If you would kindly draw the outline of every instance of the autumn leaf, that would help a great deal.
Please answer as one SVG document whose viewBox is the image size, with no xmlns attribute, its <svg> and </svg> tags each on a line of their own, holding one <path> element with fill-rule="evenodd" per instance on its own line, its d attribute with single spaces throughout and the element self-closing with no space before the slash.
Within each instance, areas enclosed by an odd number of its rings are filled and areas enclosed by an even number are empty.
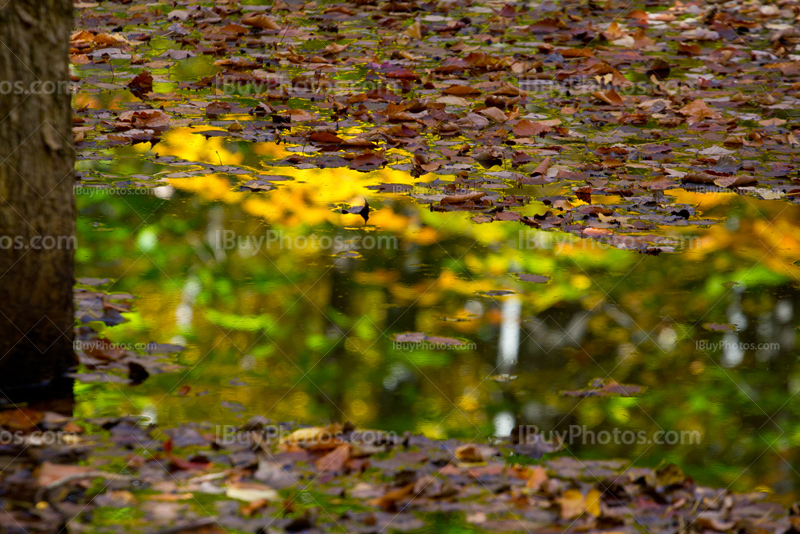
<svg viewBox="0 0 800 534">
<path fill-rule="evenodd" d="M 458 447 L 455 451 L 455 458 L 461 462 L 468 463 L 479 463 L 485 461 L 478 446 L 474 444 L 468 444 Z"/>
<path fill-rule="evenodd" d="M 254 483 L 232 483 L 227 486 L 225 493 L 226 496 L 232 498 L 252 503 L 260 501 L 281 501 L 280 496 L 276 490 L 265 485 Z"/>
<path fill-rule="evenodd" d="M 690 118 L 690 122 L 698 122 L 707 118 L 712 119 L 721 119 L 723 115 L 713 110 L 701 99 L 697 99 L 692 102 L 684 106 L 677 111 L 679 113 Z"/>
<path fill-rule="evenodd" d="M 441 204 L 461 204 L 466 202 L 477 201 L 484 197 L 486 194 L 483 192 L 472 192 L 474 193 L 469 193 L 457 195 L 448 195 L 441 199 Z"/>
<path fill-rule="evenodd" d="M 530 274 L 524 273 L 520 273 L 517 277 L 523 281 L 535 283 L 545 283 L 549 281 L 550 277 L 539 275 Z"/>
<path fill-rule="evenodd" d="M 554 501 L 560 506 L 560 515 L 562 519 L 569 520 L 576 518 L 581 515 L 586 511 L 586 499 L 582 493 L 576 489 L 570 489 L 563 492 L 564 493 Z"/>
<path fill-rule="evenodd" d="M 344 140 L 332 133 L 325 131 L 314 131 L 309 135 L 308 139 L 313 142 L 323 144 L 341 144 Z"/>
<path fill-rule="evenodd" d="M 321 471 L 341 471 L 350 458 L 351 448 L 349 444 L 344 444 L 339 446 L 321 458 L 316 463 L 316 467 Z"/>
<path fill-rule="evenodd" d="M 55 464 L 45 460 L 37 469 L 35 473 L 36 482 L 39 487 L 44 487 L 51 486 L 68 479 L 73 479 L 77 477 L 89 478 L 93 477 L 95 472 L 91 467 L 85 466 Z"/>
<path fill-rule="evenodd" d="M 37 427 L 37 426 L 44 418 L 44 413 L 28 408 L 16 408 L 0 412 L 0 426 L 6 429 L 14 431 L 27 431 Z"/>
<path fill-rule="evenodd" d="M 170 118 L 168 114 L 159 110 L 151 109 L 149 110 L 140 110 L 123 112 L 119 116 L 120 123 L 130 123 L 127 127 L 138 128 L 146 128 L 158 130 L 163 130 L 169 127 Z"/>
<path fill-rule="evenodd" d="M 530 121 L 526 119 L 522 119 L 514 126 L 512 131 L 516 137 L 526 137 L 543 136 L 543 134 L 548 133 L 553 129 L 549 126 L 544 125 L 538 122 Z"/>
<path fill-rule="evenodd" d="M 602 91 L 597 91 L 592 93 L 592 96 L 601 101 L 613 106 L 623 106 L 624 102 L 620 95 L 612 88 Z"/>
<path fill-rule="evenodd" d="M 590 387 L 584 389 L 571 391 L 563 391 L 559 394 L 569 397 L 583 397 L 602 396 L 600 397 L 615 396 L 630 397 L 644 393 L 646 389 L 644 386 L 620 384 L 610 379 L 605 380 L 595 379 L 590 385 Z"/>
<path fill-rule="evenodd" d="M 376 153 L 371 151 L 367 151 L 355 157 L 350 163 L 350 167 L 356 170 L 364 172 L 375 170 L 385 165 L 386 161 L 383 157 Z"/>
<path fill-rule="evenodd" d="M 532 467 L 530 477 L 526 481 L 526 488 L 534 492 L 539 491 L 542 486 L 548 479 L 547 475 L 544 468 L 540 466 Z"/>
<path fill-rule="evenodd" d="M 246 24 L 248 26 L 253 26 L 257 28 L 261 28 L 263 30 L 280 30 L 281 28 L 279 24 L 269 17 L 265 15 L 257 15 L 249 15 L 241 19 L 242 24 Z"/>
</svg>

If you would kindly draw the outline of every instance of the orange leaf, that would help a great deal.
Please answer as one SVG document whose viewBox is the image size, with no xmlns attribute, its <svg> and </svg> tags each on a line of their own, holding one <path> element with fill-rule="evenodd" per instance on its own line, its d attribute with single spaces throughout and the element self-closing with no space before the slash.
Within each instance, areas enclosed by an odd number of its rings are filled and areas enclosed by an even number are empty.
<svg viewBox="0 0 800 534">
<path fill-rule="evenodd" d="M 350 456 L 351 449 L 349 444 L 343 444 L 338 447 L 318 460 L 316 463 L 317 468 L 321 471 L 339 471 L 343 469 Z"/>
</svg>

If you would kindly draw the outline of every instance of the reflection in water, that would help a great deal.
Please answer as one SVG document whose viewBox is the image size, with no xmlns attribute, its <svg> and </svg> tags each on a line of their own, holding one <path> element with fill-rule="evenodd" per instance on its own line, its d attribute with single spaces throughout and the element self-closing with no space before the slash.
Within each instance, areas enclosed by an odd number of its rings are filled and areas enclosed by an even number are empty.
<svg viewBox="0 0 800 534">
<path fill-rule="evenodd" d="M 165 426 L 194 419 L 234 425 L 253 415 L 309 423 L 349 420 L 361 426 L 469 438 L 507 435 L 516 424 L 534 424 L 544 431 L 566 431 L 577 425 L 593 431 L 701 431 L 700 445 L 572 442 L 569 452 L 583 458 L 620 457 L 651 465 L 673 460 L 700 481 L 741 490 L 767 486 L 791 496 L 798 490 L 790 473 L 798 468 L 800 367 L 796 358 L 794 310 L 800 300 L 797 283 L 800 242 L 793 236 L 800 219 L 797 207 L 723 194 L 674 193 L 710 218 L 732 215 L 738 224 L 664 229 L 697 237 L 684 253 L 649 257 L 578 240 L 552 240 L 552 233 L 527 229 L 514 222 L 475 225 L 467 212 L 431 213 L 403 195 L 374 195 L 370 185 L 415 182 L 408 174 L 390 170 L 362 174 L 340 169 L 286 170 L 293 178 L 264 193 L 237 192 L 245 177 L 216 172 L 168 178 L 191 168 L 164 156 L 182 154 L 166 141 L 158 159 L 120 158 L 120 172 L 167 177 L 153 195 L 80 194 L 78 277 L 111 277 L 110 291 L 136 293 L 138 308 L 127 323 L 104 331 L 104 336 L 121 343 L 153 341 L 185 344 L 188 350 L 173 358 L 183 369 L 152 376 L 139 387 L 104 384 L 77 384 L 76 416 L 145 413 Z M 594 378 L 608 378 L 649 388 L 640 398 L 566 398 L 558 392 L 583 388 Z M 466 348 L 444 349 L 393 343 L 394 334 L 416 332 L 464 340 Z M 257 144 L 219 153 L 255 170 L 266 148 Z M 367 196 L 373 209 L 367 227 L 357 215 L 343 215 L 337 205 Z M 520 282 L 512 271 L 550 276 L 548 283 Z M 516 374 L 516 380 L 486 380 L 496 374 Z M 524 210 L 544 210 L 547 206 L 534 202 Z M 83 162 L 87 174 L 100 163 Z M 205 154 L 209 149 L 192 145 L 191 150 Z M 220 237 L 234 235 L 232 245 Z"/>
<path fill-rule="evenodd" d="M 512 371 L 518 360 L 518 353 L 520 345 L 520 321 L 521 303 L 519 298 L 515 296 L 511 296 L 503 300 L 501 305 L 502 313 L 502 322 L 499 337 L 497 367 L 500 372 L 504 374 L 508 374 Z"/>
</svg>

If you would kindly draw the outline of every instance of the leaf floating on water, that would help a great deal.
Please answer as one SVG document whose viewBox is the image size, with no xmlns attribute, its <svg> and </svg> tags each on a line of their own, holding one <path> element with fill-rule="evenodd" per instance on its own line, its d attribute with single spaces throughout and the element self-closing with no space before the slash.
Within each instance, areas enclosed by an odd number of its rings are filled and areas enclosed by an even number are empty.
<svg viewBox="0 0 800 534">
<path fill-rule="evenodd" d="M 95 278 L 84 277 L 76 279 L 76 282 L 83 285 L 96 286 L 104 285 L 109 282 L 109 278 L 101 278 L 103 279 Z"/>
<path fill-rule="evenodd" d="M 153 88 L 153 76 L 146 70 L 144 70 L 132 79 L 127 85 L 128 89 L 135 95 L 140 98 L 144 98 L 145 94 L 152 92 Z"/>
<path fill-rule="evenodd" d="M 511 290 L 491 290 L 478 293 L 490 297 L 509 296 L 508 295 L 516 294 L 516 292 Z"/>
<path fill-rule="evenodd" d="M 394 341 L 398 343 L 421 343 L 425 341 L 438 345 L 445 345 L 454 346 L 463 345 L 464 341 L 454 338 L 434 336 L 427 336 L 426 334 L 419 332 L 408 332 L 401 334 L 395 334 Z"/>
<path fill-rule="evenodd" d="M 497 375 L 493 375 L 486 378 L 499 383 L 504 383 L 519 379 L 517 375 L 503 374 L 499 374 Z"/>
<path fill-rule="evenodd" d="M 408 343 L 419 343 L 425 340 L 426 336 L 424 333 L 418 332 L 407 332 L 403 334 L 396 334 L 394 338 L 395 342 Z"/>
<path fill-rule="evenodd" d="M 472 202 L 477 201 L 487 195 L 483 192 L 475 192 L 473 193 L 469 193 L 457 195 L 449 195 L 444 197 L 440 202 L 442 204 L 462 204 L 468 202 Z"/>
<path fill-rule="evenodd" d="M 344 142 L 344 140 L 336 135 L 332 133 L 324 131 L 315 131 L 307 138 L 311 141 L 322 144 L 340 144 Z"/>
<path fill-rule="evenodd" d="M 356 214 L 361 215 L 364 220 L 364 224 L 366 225 L 369 218 L 370 207 L 366 199 L 363 206 L 354 206 L 348 209 L 342 209 L 340 213 L 347 214 Z"/>
<path fill-rule="evenodd" d="M 590 383 L 589 387 L 580 390 L 568 391 L 562 391 L 560 394 L 567 397 L 586 397 L 597 396 L 601 397 L 614 396 L 619 396 L 628 397 L 641 394 L 646 391 L 646 387 L 637 385 L 630 385 L 620 384 L 610 379 L 605 380 L 599 379 L 595 379 Z"/>
<path fill-rule="evenodd" d="M 375 170 L 384 166 L 387 161 L 381 156 L 375 152 L 367 151 L 355 157 L 350 163 L 350 167 L 356 170 L 364 172 Z"/>
<path fill-rule="evenodd" d="M 536 283 L 546 283 L 550 281 L 550 277 L 541 275 L 530 274 L 524 273 L 517 274 L 517 278 L 522 281 Z"/>
<path fill-rule="evenodd" d="M 275 189 L 275 185 L 269 182 L 261 180 L 251 180 L 240 186 L 240 191 L 269 191 Z"/>
<path fill-rule="evenodd" d="M 736 327 L 734 325 L 724 324 L 710 323 L 706 323 L 702 326 L 706 329 L 712 331 L 736 331 Z"/>
<path fill-rule="evenodd" d="M 139 129 L 147 128 L 157 130 L 163 130 L 169 127 L 170 116 L 161 110 L 152 109 L 147 110 L 140 110 L 123 112 L 119 116 L 119 121 L 116 126 L 120 129 L 130 129 L 134 128 Z"/>
</svg>

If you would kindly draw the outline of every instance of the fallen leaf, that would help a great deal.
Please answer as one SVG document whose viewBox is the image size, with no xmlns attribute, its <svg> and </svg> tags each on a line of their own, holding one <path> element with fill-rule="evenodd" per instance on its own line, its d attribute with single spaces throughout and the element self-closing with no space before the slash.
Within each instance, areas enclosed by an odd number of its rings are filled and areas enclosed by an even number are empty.
<svg viewBox="0 0 800 534">
<path fill-rule="evenodd" d="M 274 489 L 262 484 L 252 483 L 232 483 L 227 486 L 225 494 L 228 497 L 248 502 L 265 501 L 280 501 L 281 499 L 277 491 Z"/>
<path fill-rule="evenodd" d="M 350 457 L 351 449 L 349 444 L 343 444 L 333 450 L 321 458 L 316 463 L 316 467 L 321 471 L 341 471 Z"/>
</svg>

